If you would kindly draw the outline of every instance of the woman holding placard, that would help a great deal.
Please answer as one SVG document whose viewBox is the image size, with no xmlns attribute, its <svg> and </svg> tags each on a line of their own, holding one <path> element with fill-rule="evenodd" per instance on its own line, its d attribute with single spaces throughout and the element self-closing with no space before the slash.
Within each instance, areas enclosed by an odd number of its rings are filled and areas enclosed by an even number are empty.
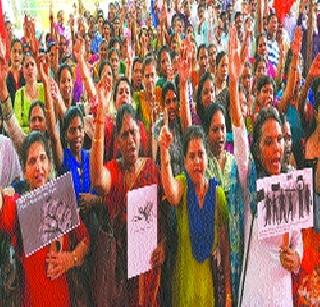
<svg viewBox="0 0 320 307">
<path fill-rule="evenodd" d="M 253 161 L 249 160 L 249 148 L 247 132 L 245 128 L 239 101 L 239 82 L 241 67 L 239 52 L 239 44 L 234 27 L 230 33 L 230 65 L 229 69 L 230 77 L 230 96 L 231 116 L 233 127 L 235 150 L 234 154 L 239 168 L 239 175 L 244 194 L 248 196 L 245 207 L 245 251 L 239 301 L 241 306 L 293 306 L 291 283 L 291 273 L 298 273 L 303 250 L 301 234 L 299 230 L 290 230 L 289 234 L 274 236 L 266 239 L 258 240 L 257 204 L 256 179 L 281 174 L 281 164 L 284 151 L 283 137 L 280 118 L 277 111 L 272 108 L 262 110 L 258 116 L 254 128 L 252 149 Z"/>
<path fill-rule="evenodd" d="M 150 261 L 153 269 L 136 277 L 128 279 L 128 242 L 126 230 L 128 221 L 127 197 L 129 191 L 134 190 L 155 184 L 158 185 L 158 204 L 161 189 L 160 180 L 160 175 L 157 167 L 151 158 L 143 158 L 139 157 L 140 140 L 140 131 L 135 112 L 132 106 L 128 104 L 122 105 L 117 112 L 116 121 L 116 140 L 122 157 L 118 159 L 113 159 L 103 166 L 104 132 L 104 110 L 111 101 L 111 92 L 104 98 L 101 89 L 98 89 L 99 100 L 94 137 L 93 140 L 90 164 L 91 170 L 91 179 L 94 187 L 101 195 L 105 196 L 106 204 L 111 223 L 117 244 L 116 267 L 116 277 L 113 281 L 108 280 L 117 291 L 110 299 L 113 305 L 120 306 L 159 306 L 160 276 L 160 271 L 164 258 L 164 247 L 161 238 L 160 224 L 158 223 L 158 246 L 153 252 Z M 158 207 L 158 221 L 160 220 L 160 212 Z"/>
<path fill-rule="evenodd" d="M 73 231 L 78 243 L 74 250 L 70 251 L 70 235 L 65 235 L 58 239 L 59 245 L 56 240 L 50 245 L 42 248 L 27 258 L 23 251 L 19 226 L 17 218 L 16 201 L 19 197 L 19 195 L 10 196 L 6 195 L 3 196 L 3 205 L 0 211 L 0 228 L 9 233 L 20 256 L 24 272 L 24 283 L 23 306 L 38 306 L 49 305 L 64 306 L 68 307 L 71 306 L 71 301 L 66 273 L 73 268 L 81 265 L 87 253 L 89 245 L 89 239 L 87 231 L 85 227 L 82 223 Z M 26 137 L 22 147 L 22 164 L 26 183 L 30 190 L 34 190 L 41 187 L 48 182 L 50 172 L 52 163 L 49 149 L 47 141 L 41 133 L 34 132 Z M 60 246 L 60 251 L 56 250 Z"/>
</svg>

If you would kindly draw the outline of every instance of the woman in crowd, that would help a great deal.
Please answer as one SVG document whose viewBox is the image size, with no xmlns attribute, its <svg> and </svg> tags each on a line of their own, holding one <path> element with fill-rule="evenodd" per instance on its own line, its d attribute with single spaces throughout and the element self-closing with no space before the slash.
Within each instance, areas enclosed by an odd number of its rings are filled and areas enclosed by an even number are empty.
<svg viewBox="0 0 320 307">
<path fill-rule="evenodd" d="M 211 75 L 208 71 L 202 75 L 202 76 L 200 80 L 197 95 L 197 113 L 202 123 L 204 123 L 205 119 L 206 108 L 210 105 L 210 104 L 215 102 L 215 84 Z"/>
<path fill-rule="evenodd" d="M 166 197 L 170 204 L 177 207 L 177 253 L 175 266 L 173 271 L 172 294 L 172 306 L 213 306 L 218 299 L 215 295 L 214 290 L 224 286 L 226 293 L 226 306 L 231 306 L 230 264 L 229 259 L 229 250 L 227 226 L 228 222 L 228 214 L 224 192 L 217 184 L 215 179 L 207 180 L 205 174 L 207 167 L 207 160 L 206 141 L 202 128 L 198 126 L 188 127 L 185 135 L 183 148 L 185 172 L 176 177 L 173 176 L 170 160 L 169 148 L 172 141 L 172 136 L 167 127 L 163 125 L 160 137 L 161 163 L 161 178 Z M 225 275 L 225 285 L 214 284 L 212 268 L 210 263 L 213 252 L 221 253 L 223 261 L 222 268 Z M 219 251 L 215 251 L 219 245 Z"/>
<path fill-rule="evenodd" d="M 57 241 L 52 242 L 51 245 L 42 248 L 29 257 L 25 257 L 21 240 L 21 234 L 17 217 L 16 201 L 20 195 L 8 196 L 0 195 L 3 200 L 3 205 L 0 211 L 0 228 L 8 232 L 15 244 L 15 248 L 21 258 L 24 275 L 24 289 L 22 301 L 22 306 L 40 306 L 53 304 L 57 306 L 71 306 L 72 302 L 67 281 L 67 272 L 71 269 L 75 267 L 81 266 L 89 247 L 89 239 L 87 231 L 85 227 L 82 223 L 73 231 L 78 243 L 74 250 L 70 250 L 70 235 L 65 235 L 58 239 L 61 250 L 57 252 Z M 41 187 L 48 182 L 51 165 L 51 159 L 47 141 L 41 133 L 34 132 L 26 137 L 22 147 L 22 164 L 25 181 L 31 191 Z"/>
<path fill-rule="evenodd" d="M 249 150 L 248 137 L 245 129 L 239 101 L 239 93 L 238 89 L 240 76 L 241 66 L 239 59 L 238 41 L 234 31 L 230 38 L 230 82 L 231 92 L 231 116 L 233 127 L 235 150 L 235 156 L 239 170 L 240 181 L 245 194 L 250 196 L 250 205 L 247 200 L 245 211 L 245 251 L 239 301 L 240 305 L 249 306 L 253 304 L 261 306 L 293 306 L 291 273 L 298 273 L 303 250 L 300 230 L 290 230 L 289 234 L 277 235 L 267 239 L 258 240 L 257 207 L 256 180 L 263 177 L 280 174 L 284 147 L 280 120 L 277 111 L 272 108 L 261 110 L 254 126 L 252 147 L 253 161 L 249 161 Z"/>
<path fill-rule="evenodd" d="M 7 88 L 10 95 L 11 101 L 14 107 L 15 97 L 16 91 L 25 84 L 25 81 L 22 69 L 23 57 L 23 49 L 21 41 L 18 39 L 14 39 L 11 43 L 10 64 L 10 68 L 8 72 L 6 83 L 7 83 Z"/>
<path fill-rule="evenodd" d="M 43 84 L 38 82 L 38 71 L 37 67 L 36 60 L 32 53 L 27 53 L 24 55 L 23 68 L 23 72 L 26 84 L 16 92 L 15 99 L 14 107 L 14 111 L 20 125 L 27 134 L 29 130 L 28 126 L 28 117 L 30 106 L 33 101 L 38 100 L 42 102 L 44 101 L 44 93 Z"/>
<path fill-rule="evenodd" d="M 147 185 L 157 184 L 160 193 L 160 175 L 157 168 L 152 159 L 139 157 L 140 138 L 139 127 L 137 123 L 135 111 L 131 105 L 127 104 L 122 105 L 117 113 L 116 122 L 116 138 L 119 145 L 121 156 L 119 159 L 113 159 L 103 167 L 104 111 L 106 105 L 112 100 L 110 91 L 105 100 L 100 92 L 99 97 L 99 101 L 95 131 L 92 148 L 91 163 L 91 178 L 94 186 L 101 195 L 105 196 L 107 208 L 116 239 L 117 243 L 116 280 L 116 287 L 120 288 L 120 294 L 118 298 L 114 297 L 112 303 L 118 306 L 159 306 L 160 267 L 164 259 L 164 248 L 160 230 L 161 224 L 158 222 L 158 239 L 159 243 L 158 247 L 154 252 L 151 259 L 153 269 L 134 278 L 128 279 L 127 267 L 127 236 L 126 232 L 127 218 L 127 193 L 131 190 L 141 188 Z M 160 211 L 158 215 L 160 222 Z"/>
</svg>

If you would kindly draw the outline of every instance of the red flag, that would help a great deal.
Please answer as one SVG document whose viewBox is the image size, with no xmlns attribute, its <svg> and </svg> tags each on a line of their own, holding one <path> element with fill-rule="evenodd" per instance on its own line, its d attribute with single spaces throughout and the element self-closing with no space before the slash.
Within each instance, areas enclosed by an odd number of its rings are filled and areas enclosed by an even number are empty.
<svg viewBox="0 0 320 307">
<path fill-rule="evenodd" d="M 2 4 L 2 0 L 0 0 L 0 35 L 2 40 L 6 42 L 6 59 L 9 60 L 10 54 L 10 49 L 8 37 L 6 27 L 5 20 L 3 12 Z"/>
<path fill-rule="evenodd" d="M 282 24 L 284 21 L 285 16 L 288 14 L 291 8 L 295 1 L 296 0 L 274 0 L 273 7 L 274 5 L 276 15 L 278 19 Z"/>
</svg>

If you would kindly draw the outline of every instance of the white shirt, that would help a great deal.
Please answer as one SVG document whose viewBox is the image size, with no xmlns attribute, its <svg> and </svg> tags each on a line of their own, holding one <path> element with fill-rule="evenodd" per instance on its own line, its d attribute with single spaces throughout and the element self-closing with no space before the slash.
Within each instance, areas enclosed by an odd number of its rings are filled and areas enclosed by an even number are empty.
<svg viewBox="0 0 320 307">
<path fill-rule="evenodd" d="M 252 236 L 249 251 L 247 272 L 246 272 L 242 303 L 241 306 L 257 306 L 261 307 L 266 306 L 279 306 L 288 307 L 293 306 L 291 283 L 291 273 L 282 267 L 280 261 L 280 247 L 283 243 L 283 235 L 276 236 L 263 240 L 258 240 L 258 228 L 257 219 L 255 218 L 253 224 Z M 234 155 L 238 166 L 240 181 L 244 192 L 245 200 L 245 237 L 245 249 L 244 262 L 246 258 L 248 246 L 249 231 L 252 220 L 252 214 L 250 214 L 249 197 L 248 186 L 249 148 L 247 132 L 243 124 L 243 127 L 233 127 L 234 141 Z M 292 230 L 289 234 L 290 247 L 299 253 L 301 261 L 303 253 L 303 245 L 301 232 L 298 230 Z M 242 272 L 241 281 L 241 286 L 244 276 L 244 272 Z M 239 293 L 241 296 L 241 287 Z"/>
</svg>

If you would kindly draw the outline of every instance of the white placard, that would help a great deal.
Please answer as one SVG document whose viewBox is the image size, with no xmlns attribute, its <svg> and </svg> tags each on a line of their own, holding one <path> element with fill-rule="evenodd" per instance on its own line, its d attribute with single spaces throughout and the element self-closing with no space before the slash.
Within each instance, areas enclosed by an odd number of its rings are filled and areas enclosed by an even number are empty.
<svg viewBox="0 0 320 307">
<path fill-rule="evenodd" d="M 150 262 L 152 253 L 157 246 L 157 185 L 150 185 L 139 189 L 128 191 L 128 225 L 127 229 L 128 233 L 128 278 L 134 277 L 150 270 L 152 266 Z"/>
<path fill-rule="evenodd" d="M 67 233 L 80 224 L 80 221 L 71 173 L 69 172 L 49 182 L 41 187 L 26 194 L 17 200 L 17 211 L 22 235 L 24 250 L 27 258 L 38 250 Z"/>
<path fill-rule="evenodd" d="M 311 167 L 303 170 L 299 170 L 274 176 L 267 177 L 257 180 L 258 217 L 258 238 L 260 240 L 277 235 L 281 235 L 287 232 L 292 228 L 297 229 L 313 227 L 313 180 Z"/>
</svg>

